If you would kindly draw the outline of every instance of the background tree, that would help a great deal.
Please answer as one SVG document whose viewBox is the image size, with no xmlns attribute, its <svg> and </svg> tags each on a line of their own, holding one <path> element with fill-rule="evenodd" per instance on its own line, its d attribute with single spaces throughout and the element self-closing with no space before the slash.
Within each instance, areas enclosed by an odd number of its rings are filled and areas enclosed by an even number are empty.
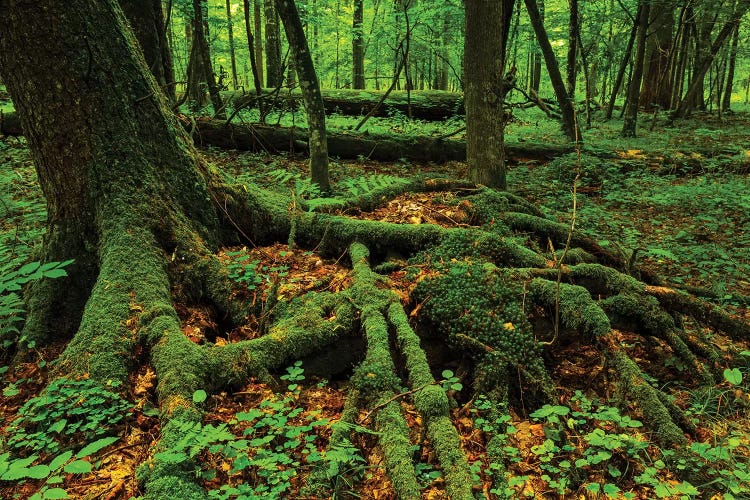
<svg viewBox="0 0 750 500">
<path fill-rule="evenodd" d="M 311 180 L 319 186 L 322 192 L 330 191 L 330 185 L 328 169 L 328 151 L 325 122 L 325 111 L 319 84 L 301 21 L 293 0 L 276 0 L 275 7 L 282 21 L 291 50 L 295 68 L 299 77 L 305 109 L 307 114 L 309 133 L 309 147 Z"/>
<path fill-rule="evenodd" d="M 637 118 L 640 101 L 640 95 L 646 47 L 646 41 L 649 27 L 650 5 L 649 0 L 639 0 L 639 12 L 636 50 L 632 74 L 628 87 L 628 92 L 627 105 L 624 120 L 622 133 L 623 137 L 636 137 Z"/>
<path fill-rule="evenodd" d="M 265 30 L 266 73 L 266 83 L 268 87 L 280 87 L 283 83 L 283 75 L 280 32 L 277 9 L 273 0 L 264 0 Z"/>
<path fill-rule="evenodd" d="M 505 157 L 503 140 L 504 114 L 503 103 L 507 90 L 504 85 L 504 68 L 507 38 L 514 0 L 464 0 L 466 31 L 464 46 L 465 59 L 464 66 L 464 86 L 466 111 L 467 161 L 470 179 L 477 183 L 502 189 L 506 189 Z"/>
<path fill-rule="evenodd" d="M 352 25 L 352 53 L 353 75 L 353 89 L 365 89 L 364 53 L 363 28 L 363 19 L 364 5 L 363 0 L 354 0 L 353 18 Z"/>
</svg>

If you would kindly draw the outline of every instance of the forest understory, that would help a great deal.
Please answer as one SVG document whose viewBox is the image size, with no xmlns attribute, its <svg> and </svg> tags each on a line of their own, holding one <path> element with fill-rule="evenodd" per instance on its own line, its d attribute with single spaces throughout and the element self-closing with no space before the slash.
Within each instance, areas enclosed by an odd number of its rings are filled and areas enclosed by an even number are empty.
<svg viewBox="0 0 750 500">
<path fill-rule="evenodd" d="M 67 345 L 29 346 L 27 355 L 10 368 L 4 365 L 0 415 L 5 445 L 28 460 L 17 479 L 0 482 L 1 498 L 54 498 L 62 489 L 72 498 L 126 498 L 184 487 L 182 498 L 454 498 L 744 498 L 750 491 L 750 344 L 750 207 L 749 152 L 733 146 L 750 143 L 748 117 L 741 113 L 719 122 L 667 130 L 660 126 L 629 142 L 609 138 L 605 127 L 581 149 L 550 160 L 513 158 L 508 177 L 511 192 L 498 192 L 465 183 L 466 164 L 454 161 L 440 164 L 341 159 L 330 164 L 335 196 L 322 197 L 307 179 L 305 157 L 208 148 L 204 158 L 251 196 L 260 191 L 283 203 L 279 217 L 288 219 L 292 235 L 256 245 L 251 237 L 217 251 L 224 281 L 196 287 L 189 264 L 167 255 L 173 302 L 185 338 L 197 346 L 226 350 L 226 359 L 248 363 L 230 368 L 238 378 L 191 393 L 199 417 L 159 419 L 166 409 L 147 341 L 136 341 L 127 386 L 103 388 L 84 379 L 54 382 L 55 362 Z M 24 138 L 0 138 L 3 274 L 32 259 L 44 229 L 45 207 Z M 143 307 L 134 299 L 125 328 L 137 338 Z M 22 268 L 14 280 L 38 274 L 64 280 L 60 268 Z M 525 132 L 521 123 L 517 133 L 526 140 L 554 141 L 558 131 Z M 20 320 L 2 318 L 2 341 L 12 338 Z M 232 285 L 224 305 L 209 288 Z M 13 342 L 3 346 L 3 365 L 13 362 Z M 246 346 L 247 354 L 236 355 L 231 346 Z"/>
</svg>

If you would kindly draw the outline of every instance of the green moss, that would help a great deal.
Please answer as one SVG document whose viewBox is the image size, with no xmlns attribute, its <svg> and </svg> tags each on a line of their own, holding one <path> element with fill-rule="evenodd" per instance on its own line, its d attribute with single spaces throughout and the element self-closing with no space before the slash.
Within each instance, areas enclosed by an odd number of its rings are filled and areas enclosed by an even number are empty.
<svg viewBox="0 0 750 500">
<path fill-rule="evenodd" d="M 391 402 L 379 411 L 376 420 L 376 430 L 380 433 L 379 442 L 384 454 L 386 470 L 392 482 L 397 498 L 410 499 L 420 498 L 420 488 L 416 478 L 415 470 L 412 461 L 411 443 L 409 439 L 409 429 L 401 413 L 400 406 L 397 402 Z"/>
<path fill-rule="evenodd" d="M 616 376 L 617 382 L 623 392 L 630 395 L 630 400 L 635 402 L 641 409 L 649 425 L 654 429 L 656 440 L 665 446 L 677 445 L 682 446 L 687 445 L 687 440 L 682 432 L 672 419 L 669 411 L 662 402 L 657 390 L 646 382 L 640 369 L 635 362 L 622 352 L 606 348 L 604 352 Z"/>
<path fill-rule="evenodd" d="M 594 338 L 605 335 L 611 331 L 611 327 L 608 317 L 599 305 L 593 301 L 588 291 L 583 287 L 561 283 L 558 292 L 557 283 L 536 277 L 529 285 L 529 290 L 531 298 L 534 302 L 551 307 L 555 306 L 559 294 L 559 308 L 561 324 L 566 328 L 583 331 Z"/>
</svg>

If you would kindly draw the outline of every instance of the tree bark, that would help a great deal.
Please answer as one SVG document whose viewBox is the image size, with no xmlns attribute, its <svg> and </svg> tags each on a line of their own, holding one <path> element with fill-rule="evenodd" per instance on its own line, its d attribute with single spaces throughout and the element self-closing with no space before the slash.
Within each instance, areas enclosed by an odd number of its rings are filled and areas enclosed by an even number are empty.
<svg viewBox="0 0 750 500">
<path fill-rule="evenodd" d="M 255 36 L 254 40 L 255 44 L 255 53 L 256 63 L 258 70 L 258 74 L 260 82 L 264 82 L 263 46 L 262 29 L 262 15 L 261 0 L 253 0 L 253 16 L 255 31 Z"/>
<path fill-rule="evenodd" d="M 266 44 L 265 48 L 266 56 L 266 86 L 274 88 L 279 87 L 283 84 L 283 76 L 281 54 L 281 47 L 280 30 L 278 20 L 278 14 L 273 0 L 264 0 L 265 28 L 265 40 Z"/>
<path fill-rule="evenodd" d="M 671 81 L 670 62 L 673 49 L 672 45 L 674 36 L 674 4 L 669 4 L 650 9 L 649 31 L 653 34 L 647 38 L 644 66 L 643 81 L 639 98 L 641 106 L 648 110 L 658 107 L 660 109 L 666 110 L 670 108 L 672 98 L 671 91 Z"/>
<path fill-rule="evenodd" d="M 319 84 L 305 35 L 303 27 L 293 0 L 275 0 L 275 6 L 283 24 L 301 86 L 304 105 L 306 111 L 309 131 L 309 147 L 311 180 L 318 185 L 323 192 L 330 191 L 330 184 L 328 170 L 328 154 L 325 123 L 325 112 Z"/>
<path fill-rule="evenodd" d="M 204 17 L 203 6 L 207 0 L 193 0 L 193 32 L 195 52 L 200 59 L 203 72 L 203 80 L 207 85 L 215 116 L 220 118 L 226 117 L 226 113 L 216 80 L 211 59 L 209 43 L 205 33 L 206 20 Z"/>
<path fill-rule="evenodd" d="M 161 0 L 120 0 L 120 5 L 134 32 L 147 64 L 163 92 L 174 102 L 175 98 L 175 86 L 174 71 L 171 54 L 168 46 Z"/>
<path fill-rule="evenodd" d="M 627 107 L 624 119 L 622 134 L 623 137 L 636 137 L 637 122 L 637 118 L 640 101 L 640 93 L 644 64 L 646 45 L 646 41 L 649 24 L 649 19 L 650 7 L 649 0 L 642 0 L 639 10 L 637 43 L 633 70 L 628 89 Z"/>
<path fill-rule="evenodd" d="M 473 182 L 502 189 L 507 188 L 505 165 L 503 128 L 505 120 L 503 106 L 505 94 L 503 83 L 504 77 L 504 61 L 507 24 L 511 17 L 514 0 L 465 0 L 464 79 L 466 118 L 467 161 L 469 169 L 469 177 Z"/>
<path fill-rule="evenodd" d="M 352 27 L 352 41 L 353 89 L 365 89 L 364 57 L 363 28 L 363 17 L 364 9 L 363 0 L 354 0 L 353 18 Z"/>
<path fill-rule="evenodd" d="M 237 74 L 237 70 L 235 52 L 234 38 L 231 5 L 231 0 L 226 0 L 226 8 L 227 24 L 230 59 L 232 82 L 232 89 L 236 91 L 238 87 Z"/>
<path fill-rule="evenodd" d="M 561 109 L 563 130 L 566 136 L 573 142 L 580 142 L 582 139 L 575 115 L 575 111 L 561 76 L 558 63 L 548 37 L 539 11 L 537 7 L 536 0 L 524 0 L 536 37 L 545 60 L 547 71 L 554 89 L 557 100 Z"/>
<path fill-rule="evenodd" d="M 731 108 L 731 100 L 735 75 L 739 38 L 740 25 L 738 24 L 734 32 L 729 58 L 726 80 L 726 86 L 721 107 L 722 111 L 729 111 Z"/>
<path fill-rule="evenodd" d="M 255 40 L 250 22 L 250 9 L 249 0 L 244 0 L 243 3 L 244 16 L 250 60 L 256 97 L 260 98 L 262 91 L 262 78 L 257 58 L 257 54 Z M 261 110 L 261 116 L 263 116 L 262 108 Z"/>
<path fill-rule="evenodd" d="M 577 58 L 578 42 L 580 29 L 579 24 L 579 11 L 578 0 L 569 0 L 569 25 L 568 40 L 567 63 L 567 91 L 571 100 L 575 101 L 576 90 L 577 70 L 576 62 Z"/>
</svg>

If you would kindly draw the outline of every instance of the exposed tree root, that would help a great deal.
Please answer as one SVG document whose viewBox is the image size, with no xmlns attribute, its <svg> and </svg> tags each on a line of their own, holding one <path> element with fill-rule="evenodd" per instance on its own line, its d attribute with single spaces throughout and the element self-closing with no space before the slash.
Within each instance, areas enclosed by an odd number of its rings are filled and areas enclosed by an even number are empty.
<svg viewBox="0 0 750 500">
<path fill-rule="evenodd" d="M 248 186 L 246 191 L 216 184 L 211 191 L 223 221 L 220 231 L 225 243 L 286 241 L 295 226 L 294 243 L 337 258 L 348 251 L 352 262 L 353 286 L 338 293 L 313 291 L 277 306 L 266 335 L 223 345 L 196 344 L 184 334 L 173 305 L 173 292 L 183 299 L 210 305 L 227 328 L 241 324 L 261 310 L 236 301 L 234 288 L 213 250 L 213 244 L 186 224 L 177 224 L 170 234 L 157 233 L 144 224 L 114 217 L 101 227 L 96 280 L 76 333 L 59 360 L 56 374 L 125 383 L 136 361 L 135 346 L 143 345 L 157 374 L 162 423 L 161 451 L 178 443 L 185 422 L 200 422 L 203 414 L 191 396 L 199 389 L 216 392 L 239 386 L 250 377 L 272 380 L 271 372 L 293 361 L 318 352 L 348 336 L 364 333 L 368 347 L 363 362 L 356 368 L 342 420 L 328 442 L 332 448 L 348 442 L 359 410 L 371 410 L 388 474 L 399 498 L 419 498 L 420 490 L 412 460 L 412 443 L 398 396 L 403 384 L 397 366 L 403 361 L 403 373 L 444 477 L 447 494 L 454 499 L 473 499 L 470 468 L 451 418 L 448 398 L 432 373 L 441 367 L 427 356 L 420 338 L 427 329 L 469 360 L 475 389 L 488 395 L 498 416 L 517 403 L 514 394 L 523 394 L 530 403 L 553 400 L 556 393 L 546 352 L 554 349 L 562 336 L 575 335 L 600 350 L 619 393 L 621 406 L 640 412 L 662 446 L 685 445 L 695 428 L 665 392 L 648 384 L 645 372 L 618 341 L 616 327 L 659 340 L 692 369 L 697 384 L 712 386 L 726 361 L 704 337 L 684 331 L 674 318 L 684 314 L 735 339 L 746 339 L 750 328 L 718 308 L 685 293 L 649 285 L 625 273 L 623 264 L 587 238 L 573 235 L 575 261 L 596 259 L 599 263 L 564 265 L 540 250 L 539 240 L 566 241 L 568 227 L 548 220 L 533 206 L 518 197 L 452 181 L 418 179 L 345 201 L 322 201 L 314 207 L 322 212 L 362 213 L 406 191 L 460 190 L 456 202 L 465 212 L 467 221 L 484 224 L 481 229 L 385 223 L 299 209 L 286 197 Z M 189 463 L 175 465 L 154 457 L 140 472 L 147 498 L 206 498 Z M 393 251 L 413 258 L 405 270 L 418 282 L 412 296 L 412 322 L 386 279 L 370 268 Z M 326 488 L 331 480 L 318 470 L 307 481 L 311 492 Z M 501 461 L 500 440 L 486 445 L 494 461 Z M 493 472 L 497 485 L 505 479 L 500 462 Z M 45 322 L 32 315 L 27 326 L 31 330 Z M 509 381 L 508 373 L 520 373 L 518 383 Z M 561 323 L 555 327 L 548 319 L 558 316 Z"/>
</svg>

